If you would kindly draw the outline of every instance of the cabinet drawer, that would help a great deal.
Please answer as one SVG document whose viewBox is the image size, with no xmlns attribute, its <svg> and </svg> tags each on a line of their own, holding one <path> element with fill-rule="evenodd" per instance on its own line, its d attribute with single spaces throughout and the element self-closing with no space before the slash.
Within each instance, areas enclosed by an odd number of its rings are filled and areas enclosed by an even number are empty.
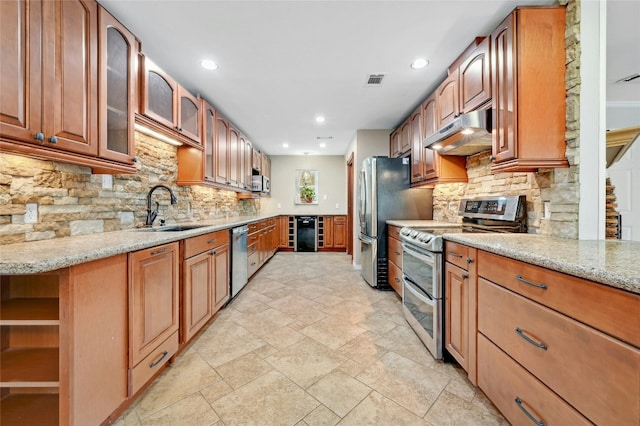
<svg viewBox="0 0 640 426">
<path fill-rule="evenodd" d="M 562 313 L 596 328 L 640 348 L 640 296 L 586 280 L 482 251 L 478 253 L 478 275 Z"/>
<path fill-rule="evenodd" d="M 257 246 L 256 241 L 248 246 L 248 250 L 247 254 L 250 255 L 257 252 Z M 256 239 L 257 241 L 257 236 Z"/>
<path fill-rule="evenodd" d="M 389 261 L 390 261 L 401 267 L 402 263 L 402 245 L 400 241 L 393 238 L 388 238 L 388 242 L 389 248 L 388 255 Z"/>
<path fill-rule="evenodd" d="M 260 266 L 259 257 L 259 252 L 255 251 L 255 252 L 249 255 L 248 258 L 248 276 L 250 277 L 258 270 Z"/>
<path fill-rule="evenodd" d="M 478 335 L 478 385 L 511 424 L 518 425 L 524 425 L 533 424 L 523 410 L 527 410 L 531 416 L 547 425 L 590 425 L 591 423 L 528 372 L 482 335 Z M 516 401 L 520 401 L 520 407 Z"/>
<path fill-rule="evenodd" d="M 388 225 L 388 236 L 398 240 L 400 240 L 400 233 L 401 227 L 396 226 L 392 225 Z"/>
<path fill-rule="evenodd" d="M 392 288 L 400 295 L 402 295 L 402 275 L 401 268 L 393 262 L 391 260 L 388 264 L 389 271 L 388 281 Z"/>
<path fill-rule="evenodd" d="M 248 230 L 249 234 L 250 234 L 259 230 L 259 223 L 257 222 L 252 223 L 248 224 Z"/>
<path fill-rule="evenodd" d="M 176 354 L 179 346 L 178 336 L 178 332 L 176 331 L 138 364 L 133 368 L 129 370 L 129 396 L 133 395 L 141 389 L 149 380 L 153 376 Z"/>
<path fill-rule="evenodd" d="M 203 252 L 227 243 L 229 242 L 229 230 L 222 230 L 211 233 L 195 237 L 189 238 L 185 240 L 185 258 L 188 258 L 192 256 Z"/>
<path fill-rule="evenodd" d="M 445 253 L 446 261 L 455 265 L 465 270 L 469 269 L 468 268 L 468 259 L 470 259 L 470 256 L 468 247 L 463 245 L 448 241 L 445 241 Z"/>
<path fill-rule="evenodd" d="M 637 425 L 640 412 L 640 351 L 587 326 L 480 278 L 478 282 L 478 329 L 482 333 L 570 404 L 596 424 Z"/>
</svg>

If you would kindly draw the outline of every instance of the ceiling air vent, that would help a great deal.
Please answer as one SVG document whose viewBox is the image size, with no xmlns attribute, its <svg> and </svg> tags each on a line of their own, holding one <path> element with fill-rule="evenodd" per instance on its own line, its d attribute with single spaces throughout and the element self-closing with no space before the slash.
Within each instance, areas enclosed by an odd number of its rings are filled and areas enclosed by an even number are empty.
<svg viewBox="0 0 640 426">
<path fill-rule="evenodd" d="M 637 73 L 630 75 L 621 79 L 616 81 L 616 83 L 628 83 L 640 78 L 640 73 Z"/>
<path fill-rule="evenodd" d="M 378 86 L 382 85 L 383 78 L 385 77 L 385 74 L 369 74 L 367 79 L 366 86 Z"/>
</svg>

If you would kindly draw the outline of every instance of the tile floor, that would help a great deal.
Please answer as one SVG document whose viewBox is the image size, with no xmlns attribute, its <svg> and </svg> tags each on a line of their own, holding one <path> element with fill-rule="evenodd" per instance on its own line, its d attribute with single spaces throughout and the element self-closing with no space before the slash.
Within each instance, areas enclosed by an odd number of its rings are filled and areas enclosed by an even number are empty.
<svg viewBox="0 0 640 426">
<path fill-rule="evenodd" d="M 372 290 L 353 268 L 348 255 L 341 253 L 277 253 L 253 278 L 245 288 L 209 325 L 118 421 L 116 425 L 298 425 L 507 425 L 505 421 L 481 392 L 470 384 L 459 367 L 434 360 L 408 326 L 402 314 L 399 298 L 392 292 Z"/>
</svg>

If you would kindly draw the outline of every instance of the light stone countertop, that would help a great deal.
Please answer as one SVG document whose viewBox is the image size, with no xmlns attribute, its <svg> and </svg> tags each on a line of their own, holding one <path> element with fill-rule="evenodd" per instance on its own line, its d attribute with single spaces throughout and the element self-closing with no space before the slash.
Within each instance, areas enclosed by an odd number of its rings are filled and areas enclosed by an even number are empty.
<svg viewBox="0 0 640 426">
<path fill-rule="evenodd" d="M 602 241 L 565 239 L 533 234 L 488 234 L 458 233 L 456 234 L 444 234 L 444 239 L 470 246 L 493 253 L 571 275 L 583 278 L 635 293 L 640 295 L 640 242 L 610 240 Z"/>
<path fill-rule="evenodd" d="M 197 224 L 206 226 L 190 230 L 171 232 L 156 232 L 140 229 L 133 229 L 62 238 L 5 245 L 0 245 L 0 274 L 28 274 L 46 272 L 70 266 L 168 243 L 203 234 L 233 227 L 279 215 L 256 215 L 254 216 L 239 216 L 192 223 L 169 224 L 165 226 Z"/>
<path fill-rule="evenodd" d="M 463 224 L 459 223 L 446 222 L 430 220 L 388 220 L 385 222 L 389 225 L 403 227 L 407 226 L 415 228 L 461 228 Z"/>
</svg>

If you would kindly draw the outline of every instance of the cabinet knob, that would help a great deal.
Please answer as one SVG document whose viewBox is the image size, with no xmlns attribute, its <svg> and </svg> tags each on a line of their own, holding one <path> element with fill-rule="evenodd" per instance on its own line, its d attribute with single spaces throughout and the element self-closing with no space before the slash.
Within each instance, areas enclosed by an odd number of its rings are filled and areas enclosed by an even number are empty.
<svg viewBox="0 0 640 426">
<path fill-rule="evenodd" d="M 490 162 L 491 161 L 492 162 L 496 160 L 496 157 L 492 155 L 489 157 Z"/>
<path fill-rule="evenodd" d="M 55 144 L 59 141 L 58 140 L 57 136 L 53 136 L 49 137 L 49 142 L 53 144 Z"/>
<path fill-rule="evenodd" d="M 468 278 L 468 274 L 464 273 L 461 275 L 461 277 L 464 281 L 465 280 Z"/>
<path fill-rule="evenodd" d="M 38 132 L 34 135 L 34 139 L 41 141 L 44 141 L 44 134 L 42 132 Z"/>
<path fill-rule="evenodd" d="M 466 262 L 469 264 L 473 263 L 473 259 L 472 258 L 468 258 L 467 257 Z"/>
<path fill-rule="evenodd" d="M 182 128 L 178 126 L 176 126 L 175 129 L 181 132 L 183 131 L 183 128 Z"/>
</svg>

